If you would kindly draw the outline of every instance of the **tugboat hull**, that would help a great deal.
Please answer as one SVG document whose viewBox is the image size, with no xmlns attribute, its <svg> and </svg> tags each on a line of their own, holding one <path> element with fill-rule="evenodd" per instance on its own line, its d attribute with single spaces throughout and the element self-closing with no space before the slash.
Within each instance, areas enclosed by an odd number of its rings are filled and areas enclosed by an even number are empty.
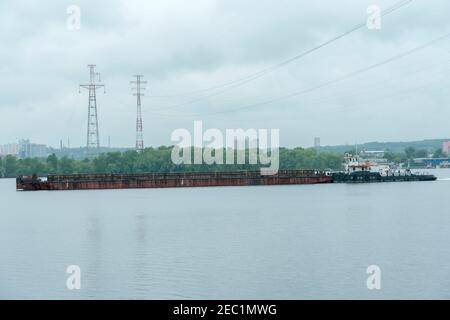
<svg viewBox="0 0 450 320">
<path fill-rule="evenodd" d="M 351 173 L 339 172 L 337 173 L 332 173 L 331 175 L 334 183 L 365 183 L 388 182 L 397 182 L 420 181 L 434 181 L 437 179 L 435 175 L 421 174 L 397 175 L 390 175 L 384 176 L 379 173 L 375 172 L 359 172 Z"/>
</svg>

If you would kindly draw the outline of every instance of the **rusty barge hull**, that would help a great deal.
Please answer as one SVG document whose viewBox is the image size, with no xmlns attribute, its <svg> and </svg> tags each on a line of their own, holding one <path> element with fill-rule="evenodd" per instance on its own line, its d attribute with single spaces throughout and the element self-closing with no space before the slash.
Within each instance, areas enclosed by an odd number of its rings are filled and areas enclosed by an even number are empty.
<svg viewBox="0 0 450 320">
<path fill-rule="evenodd" d="M 50 175 L 43 179 L 35 177 L 25 177 L 21 176 L 16 179 L 16 189 L 26 191 L 53 190 L 81 190 L 104 189 L 161 188 L 192 187 L 233 186 L 268 185 L 312 184 L 325 183 L 332 183 L 332 177 L 325 174 L 325 172 L 310 170 L 281 170 L 273 175 L 262 175 L 260 171 L 213 172 L 201 173 L 156 173 L 134 174 L 87 174 L 65 175 Z"/>
</svg>

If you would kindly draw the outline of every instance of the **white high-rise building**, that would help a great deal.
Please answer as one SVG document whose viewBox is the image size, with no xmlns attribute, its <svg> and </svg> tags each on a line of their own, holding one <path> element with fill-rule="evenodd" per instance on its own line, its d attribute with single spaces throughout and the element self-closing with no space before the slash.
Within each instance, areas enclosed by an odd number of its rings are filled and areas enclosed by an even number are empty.
<svg viewBox="0 0 450 320">
<path fill-rule="evenodd" d="M 30 143 L 30 140 L 26 139 L 28 140 L 21 140 L 19 143 L 19 147 L 18 156 L 21 158 L 44 158 L 48 156 L 47 146 L 43 144 L 40 144 Z"/>
</svg>

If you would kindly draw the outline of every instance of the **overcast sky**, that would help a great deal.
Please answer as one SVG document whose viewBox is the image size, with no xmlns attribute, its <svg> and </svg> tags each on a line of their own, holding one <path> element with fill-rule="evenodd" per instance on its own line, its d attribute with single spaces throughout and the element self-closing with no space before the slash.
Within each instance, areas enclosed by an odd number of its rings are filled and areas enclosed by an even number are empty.
<svg viewBox="0 0 450 320">
<path fill-rule="evenodd" d="M 381 19 L 380 30 L 370 30 L 365 27 L 259 78 L 239 86 L 201 91 L 269 68 L 320 44 L 348 30 L 367 19 L 366 8 L 373 3 L 385 9 L 398 1 L 334 0 L 323 1 L 277 0 L 171 0 L 37 1 L 5 0 L 0 3 L 0 34 L 2 46 L 0 52 L 0 144 L 15 142 L 21 138 L 28 138 L 35 142 L 58 146 L 60 139 L 70 139 L 71 146 L 84 146 L 86 142 L 88 96 L 85 90 L 78 94 L 78 85 L 89 82 L 87 64 L 96 64 L 107 92 L 98 91 L 99 128 L 101 144 L 106 146 L 109 135 L 113 146 L 135 146 L 135 104 L 130 83 L 133 74 L 143 74 L 148 82 L 143 102 L 144 142 L 146 146 L 169 144 L 172 131 L 178 128 L 193 129 L 193 120 L 202 120 L 205 128 L 231 128 L 280 129 L 281 146 L 312 146 L 314 136 L 320 137 L 323 145 L 376 141 L 395 141 L 450 137 L 450 110 L 448 102 L 450 83 L 450 42 L 448 38 L 407 56 L 345 80 L 292 98 L 230 112 L 222 112 L 262 102 L 314 87 L 385 60 L 450 32 L 450 2 L 446 0 L 415 0 Z M 67 8 L 74 3 L 81 11 L 80 30 L 70 30 L 67 26 Z"/>
</svg>

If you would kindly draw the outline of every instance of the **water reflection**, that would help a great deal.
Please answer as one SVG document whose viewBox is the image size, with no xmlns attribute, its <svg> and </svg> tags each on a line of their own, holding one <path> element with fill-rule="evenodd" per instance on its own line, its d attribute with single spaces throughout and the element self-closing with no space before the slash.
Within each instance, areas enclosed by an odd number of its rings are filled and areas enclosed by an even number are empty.
<svg viewBox="0 0 450 320">
<path fill-rule="evenodd" d="M 147 216 L 143 213 L 141 213 L 134 216 L 134 233 L 136 237 L 135 242 L 135 250 L 133 259 L 134 261 L 133 288 L 137 296 L 144 296 L 149 293 L 149 290 L 151 290 L 151 284 L 150 269 L 149 267 L 151 263 L 151 252 L 149 252 L 148 241 L 148 236 L 149 228 L 147 224 Z"/>
<path fill-rule="evenodd" d="M 92 211 L 87 215 L 86 238 L 87 243 L 86 247 L 87 249 L 86 268 L 82 267 L 83 280 L 85 280 L 85 284 L 82 290 L 86 290 L 89 297 L 95 297 L 102 287 L 100 279 L 102 270 L 102 232 L 101 228 L 102 224 L 102 220 L 98 211 Z"/>
</svg>

